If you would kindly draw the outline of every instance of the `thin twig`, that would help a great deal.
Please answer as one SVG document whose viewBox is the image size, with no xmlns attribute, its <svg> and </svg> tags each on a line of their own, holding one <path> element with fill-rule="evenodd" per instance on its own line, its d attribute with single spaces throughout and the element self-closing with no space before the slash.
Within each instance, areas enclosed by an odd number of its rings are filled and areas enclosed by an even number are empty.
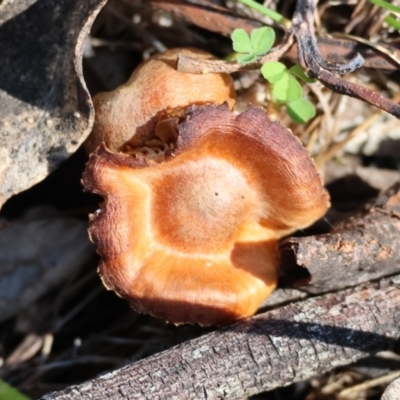
<svg viewBox="0 0 400 400">
<path fill-rule="evenodd" d="M 294 36 L 291 34 L 285 37 L 282 43 L 274 48 L 267 54 L 253 62 L 244 64 L 236 62 L 231 62 L 220 60 L 201 60 L 193 57 L 181 56 L 178 57 L 177 67 L 178 71 L 182 72 L 203 74 L 210 73 L 232 73 L 242 71 L 248 71 L 260 68 L 265 62 L 274 61 L 279 60 L 288 50 L 292 45 L 294 41 Z"/>
<path fill-rule="evenodd" d="M 400 376 L 400 371 L 395 371 L 382 376 L 376 378 L 368 380 L 359 384 L 343 390 L 338 394 L 339 399 L 353 399 L 360 398 L 360 392 L 373 388 L 378 386 L 387 385 L 393 380 Z"/>
<path fill-rule="evenodd" d="M 319 51 L 316 42 L 313 23 L 314 23 L 314 13 L 317 0 L 298 0 L 295 13 L 293 19 L 292 31 L 295 35 L 298 45 L 300 62 L 305 67 L 310 69 L 312 75 L 319 79 L 324 85 L 335 92 L 363 100 L 399 118 L 400 118 L 400 106 L 376 92 L 357 84 L 347 81 L 335 76 L 332 72 L 343 74 L 353 70 L 361 66 L 363 62 L 363 58 L 357 54 L 353 59 L 346 63 L 330 63 L 324 60 Z"/>
<path fill-rule="evenodd" d="M 390 58 L 396 63 L 400 66 L 400 58 L 398 54 L 394 53 L 389 49 L 383 45 L 379 43 L 373 43 L 372 41 L 356 36 L 339 32 L 335 32 L 331 35 L 334 37 L 353 40 L 353 41 L 365 44 L 365 45 L 369 46 L 379 52 Z"/>
<path fill-rule="evenodd" d="M 347 143 L 360 134 L 366 132 L 369 127 L 382 115 L 384 110 L 380 110 L 382 109 L 376 111 L 368 117 L 359 125 L 351 132 L 346 136 L 346 138 L 339 142 L 335 142 L 331 144 L 329 148 L 324 152 L 317 156 L 315 160 L 316 165 L 320 167 L 337 155 L 339 151 L 343 149 Z M 400 92 L 397 95 L 393 97 L 391 101 L 395 104 L 400 101 Z"/>
<path fill-rule="evenodd" d="M 314 28 L 314 14 L 318 0 L 298 0 L 295 13 L 293 17 L 292 26 L 292 31 L 295 35 L 298 43 L 300 61 L 305 67 L 309 67 L 312 71 L 314 73 L 319 70 L 325 70 L 334 73 L 343 74 L 354 71 L 362 66 L 364 62 L 363 58 L 358 52 L 349 62 L 337 63 L 327 62 L 322 56 L 318 48 Z"/>
</svg>

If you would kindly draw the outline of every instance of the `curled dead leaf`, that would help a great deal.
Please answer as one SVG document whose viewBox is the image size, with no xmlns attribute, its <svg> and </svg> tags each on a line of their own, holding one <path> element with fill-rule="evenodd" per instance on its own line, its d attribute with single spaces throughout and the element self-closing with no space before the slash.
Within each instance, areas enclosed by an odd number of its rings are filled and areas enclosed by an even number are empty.
<svg viewBox="0 0 400 400">
<path fill-rule="evenodd" d="M 76 150 L 89 133 L 93 124 L 93 105 L 82 76 L 82 56 L 84 40 L 98 12 L 104 4 L 106 0 L 63 0 L 56 2 L 46 0 L 25 2 L 1 2 L 0 10 L 0 104 L 0 206 L 11 196 L 29 188 L 43 179 Z"/>
</svg>

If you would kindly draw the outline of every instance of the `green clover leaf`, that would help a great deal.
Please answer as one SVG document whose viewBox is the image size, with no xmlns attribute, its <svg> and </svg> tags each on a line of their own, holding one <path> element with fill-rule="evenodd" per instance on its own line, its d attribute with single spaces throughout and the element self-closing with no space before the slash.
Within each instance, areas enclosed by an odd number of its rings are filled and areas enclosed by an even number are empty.
<svg viewBox="0 0 400 400">
<path fill-rule="evenodd" d="M 238 62 L 247 63 L 255 60 L 259 56 L 266 54 L 271 48 L 275 40 L 275 33 L 273 29 L 269 27 L 263 27 L 258 29 L 254 29 L 249 36 L 244 29 L 236 29 L 232 32 L 231 37 L 233 44 L 233 50 L 241 54 L 236 56 Z"/>
<path fill-rule="evenodd" d="M 316 111 L 314 105 L 310 102 L 304 98 L 300 97 L 298 99 L 288 103 L 286 107 L 288 114 L 293 121 L 299 124 L 303 124 L 307 122 L 316 115 Z"/>
<path fill-rule="evenodd" d="M 256 56 L 260 56 L 266 54 L 271 49 L 273 44 L 275 40 L 275 32 L 272 28 L 268 27 L 263 27 L 256 29 L 252 30 L 250 36 L 253 52 Z"/>
<path fill-rule="evenodd" d="M 284 74 L 287 69 L 285 65 L 279 62 L 275 61 L 270 61 L 272 62 L 265 62 L 261 68 L 261 72 L 264 78 L 273 84 L 277 82 L 282 78 Z"/>
<path fill-rule="evenodd" d="M 253 49 L 250 37 L 244 29 L 236 29 L 232 32 L 231 37 L 233 44 L 233 50 L 240 53 L 248 53 L 253 54 Z"/>
<path fill-rule="evenodd" d="M 261 68 L 261 72 L 263 76 L 271 85 L 271 91 L 273 101 L 286 106 L 288 114 L 294 122 L 301 124 L 308 121 L 316 115 L 316 111 L 312 103 L 301 97 L 303 92 L 301 86 L 297 80 L 296 77 L 308 83 L 315 82 L 315 79 L 308 77 L 299 65 L 295 65 L 288 70 L 283 63 L 276 61 L 271 61 L 263 64 Z M 232 32 L 231 37 L 233 44 L 233 49 L 236 53 L 236 60 L 241 63 L 248 63 L 267 53 L 273 46 L 275 39 L 275 33 L 273 29 L 269 27 L 263 27 L 258 29 L 254 29 L 249 35 L 244 29 L 236 29 Z"/>
<path fill-rule="evenodd" d="M 292 75 L 286 71 L 284 71 L 283 76 L 277 82 L 273 84 L 272 90 L 272 94 L 275 100 L 286 103 L 296 100 L 302 96 L 302 87 Z"/>
<path fill-rule="evenodd" d="M 240 54 L 236 56 L 237 61 L 240 63 L 248 63 L 254 61 L 256 58 L 256 56 L 252 54 Z"/>
</svg>

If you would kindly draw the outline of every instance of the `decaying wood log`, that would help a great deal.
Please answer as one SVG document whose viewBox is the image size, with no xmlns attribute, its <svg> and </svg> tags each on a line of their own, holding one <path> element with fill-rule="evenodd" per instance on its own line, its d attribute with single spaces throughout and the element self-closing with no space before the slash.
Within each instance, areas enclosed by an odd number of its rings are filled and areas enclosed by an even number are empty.
<svg viewBox="0 0 400 400">
<path fill-rule="evenodd" d="M 399 334 L 400 318 L 400 276 L 356 288 L 322 296 L 291 304 L 235 324 L 202 337 L 184 343 L 176 347 L 77 386 L 44 396 L 41 400 L 104 399 L 122 400 L 127 399 L 238 399 L 257 393 L 290 384 L 330 370 L 335 367 L 348 364 L 377 351 L 393 348 Z"/>
<path fill-rule="evenodd" d="M 358 285 L 358 284 L 400 272 L 400 181 L 372 201 L 366 204 L 359 212 L 335 225 L 329 234 L 304 237 L 293 237 L 283 240 L 280 244 L 283 282 L 297 286 L 307 283 L 301 290 L 316 294 Z"/>
</svg>

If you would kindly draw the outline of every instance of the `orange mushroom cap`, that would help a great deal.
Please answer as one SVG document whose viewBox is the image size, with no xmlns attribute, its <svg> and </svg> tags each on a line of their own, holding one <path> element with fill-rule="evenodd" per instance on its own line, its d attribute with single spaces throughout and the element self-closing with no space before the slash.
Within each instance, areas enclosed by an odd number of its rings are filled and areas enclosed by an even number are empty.
<svg viewBox="0 0 400 400">
<path fill-rule="evenodd" d="M 226 101 L 232 108 L 236 99 L 232 78 L 227 74 L 213 73 L 204 75 L 198 74 L 190 74 L 177 71 L 176 66 L 178 56 L 183 55 L 195 57 L 199 59 L 215 59 L 211 54 L 198 49 L 190 48 L 176 48 L 157 54 L 141 64 L 133 73 L 127 82 L 113 91 L 100 93 L 94 96 L 93 100 L 96 116 L 92 131 L 84 145 L 89 154 L 103 141 L 111 151 L 123 151 L 127 144 L 133 147 L 143 144 L 147 140 L 154 138 L 155 127 L 160 117 L 184 109 L 193 104 L 199 105 L 209 103 L 222 104 Z"/>
<path fill-rule="evenodd" d="M 324 214 L 330 202 L 313 163 L 299 141 L 284 126 L 270 121 L 263 109 L 252 107 L 237 117 L 225 106 L 210 106 L 192 107 L 178 125 L 178 139 L 175 148 L 167 152 L 165 161 L 159 164 L 149 163 L 144 156 L 135 158 L 124 154 L 109 152 L 103 144 L 91 155 L 83 177 L 85 190 L 100 194 L 106 201 L 91 218 L 89 232 L 101 257 L 99 272 L 106 287 L 115 291 L 128 300 L 134 309 L 175 323 L 224 324 L 252 315 L 277 284 L 278 257 L 276 247 L 278 239 L 298 229 L 308 226 Z"/>
</svg>

